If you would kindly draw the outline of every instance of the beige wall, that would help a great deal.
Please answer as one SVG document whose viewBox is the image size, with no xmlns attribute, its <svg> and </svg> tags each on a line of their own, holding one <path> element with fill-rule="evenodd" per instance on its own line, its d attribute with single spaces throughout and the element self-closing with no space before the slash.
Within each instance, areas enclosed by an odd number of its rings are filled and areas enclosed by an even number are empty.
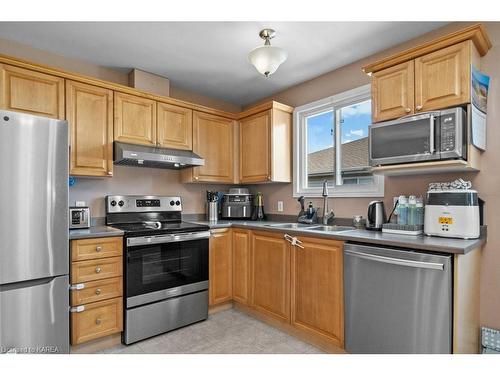
<svg viewBox="0 0 500 375">
<path fill-rule="evenodd" d="M 3 54 L 50 66 L 77 73 L 128 86 L 129 82 L 128 73 L 133 67 L 126 71 L 123 69 L 118 70 L 100 66 L 80 60 L 68 58 L 57 54 L 37 49 L 23 44 L 0 38 L 0 54 Z M 202 105 L 229 112 L 239 112 L 242 108 L 236 105 L 220 100 L 211 98 L 194 92 L 180 89 L 170 85 L 170 97 Z"/>
<path fill-rule="evenodd" d="M 474 186 L 486 202 L 485 221 L 488 226 L 488 244 L 483 248 L 481 279 L 481 324 L 500 329 L 500 221 L 498 213 L 500 209 L 500 136 L 500 107 L 500 89 L 498 85 L 500 74 L 500 22 L 485 23 L 493 47 L 482 60 L 481 69 L 491 76 L 490 89 L 488 101 L 488 151 L 483 155 L 481 172 L 477 173 L 449 174 L 399 177 L 387 177 L 385 181 L 385 202 L 388 209 L 392 203 L 392 197 L 401 194 L 425 194 L 429 182 L 452 180 L 459 177 L 472 181 Z M 370 79 L 360 70 L 363 65 L 394 52 L 405 49 L 419 42 L 453 31 L 466 25 L 466 23 L 454 23 L 425 35 L 412 41 L 336 70 L 273 95 L 272 99 L 294 106 L 298 106 L 316 100 L 368 83 Z M 264 193 L 267 212 L 277 213 L 277 200 L 284 200 L 284 214 L 295 214 L 298 210 L 298 203 L 292 196 L 292 184 L 283 185 L 262 185 L 251 188 Z M 338 217 L 351 217 L 357 213 L 366 217 L 366 208 L 371 198 L 335 198 L 330 200 Z M 314 205 L 322 205 L 321 199 L 314 199 Z"/>
</svg>

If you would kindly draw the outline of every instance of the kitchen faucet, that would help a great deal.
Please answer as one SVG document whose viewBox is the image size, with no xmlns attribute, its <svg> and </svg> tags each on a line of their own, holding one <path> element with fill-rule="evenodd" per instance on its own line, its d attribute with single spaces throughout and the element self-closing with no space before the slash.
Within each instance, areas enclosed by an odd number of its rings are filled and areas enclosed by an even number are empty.
<svg viewBox="0 0 500 375">
<path fill-rule="evenodd" d="M 328 193 L 327 180 L 324 180 L 323 185 L 323 190 L 322 195 L 324 199 L 323 214 L 323 225 L 328 225 L 328 221 L 329 219 L 334 217 L 334 214 L 333 209 L 329 211 L 328 208 Z"/>
</svg>

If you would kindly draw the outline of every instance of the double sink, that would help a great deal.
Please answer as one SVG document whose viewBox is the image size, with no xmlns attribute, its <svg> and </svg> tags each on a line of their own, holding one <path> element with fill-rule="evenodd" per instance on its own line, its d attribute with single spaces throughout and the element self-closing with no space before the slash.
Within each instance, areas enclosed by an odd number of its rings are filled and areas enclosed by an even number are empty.
<svg viewBox="0 0 500 375">
<path fill-rule="evenodd" d="M 327 232 L 341 232 L 355 230 L 356 228 L 351 226 L 347 226 L 333 225 L 330 226 L 326 225 L 308 224 L 296 223 L 279 223 L 277 224 L 265 224 L 265 226 L 282 229 L 295 229 L 316 231 Z"/>
</svg>

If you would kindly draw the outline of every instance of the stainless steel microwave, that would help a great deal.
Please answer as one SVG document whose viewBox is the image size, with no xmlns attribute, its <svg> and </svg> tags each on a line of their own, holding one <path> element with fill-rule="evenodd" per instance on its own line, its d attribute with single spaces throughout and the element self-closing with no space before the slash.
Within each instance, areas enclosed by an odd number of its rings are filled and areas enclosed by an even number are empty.
<svg viewBox="0 0 500 375">
<path fill-rule="evenodd" d="M 395 120 L 383 122 L 371 125 L 369 133 L 370 166 L 376 166 L 434 160 L 457 159 L 467 159 L 467 112 L 460 107 L 437 111 L 432 111 L 400 118 Z"/>
</svg>

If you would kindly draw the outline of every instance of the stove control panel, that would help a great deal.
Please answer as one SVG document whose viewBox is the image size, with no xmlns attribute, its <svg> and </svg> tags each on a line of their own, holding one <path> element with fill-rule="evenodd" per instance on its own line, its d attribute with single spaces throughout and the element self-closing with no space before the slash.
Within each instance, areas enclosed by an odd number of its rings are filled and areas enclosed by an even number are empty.
<svg viewBox="0 0 500 375">
<path fill-rule="evenodd" d="M 127 196 L 106 196 L 106 212 L 109 213 L 145 212 L 155 212 L 182 211 L 181 197 L 175 196 L 136 196 L 129 195 Z"/>
</svg>

